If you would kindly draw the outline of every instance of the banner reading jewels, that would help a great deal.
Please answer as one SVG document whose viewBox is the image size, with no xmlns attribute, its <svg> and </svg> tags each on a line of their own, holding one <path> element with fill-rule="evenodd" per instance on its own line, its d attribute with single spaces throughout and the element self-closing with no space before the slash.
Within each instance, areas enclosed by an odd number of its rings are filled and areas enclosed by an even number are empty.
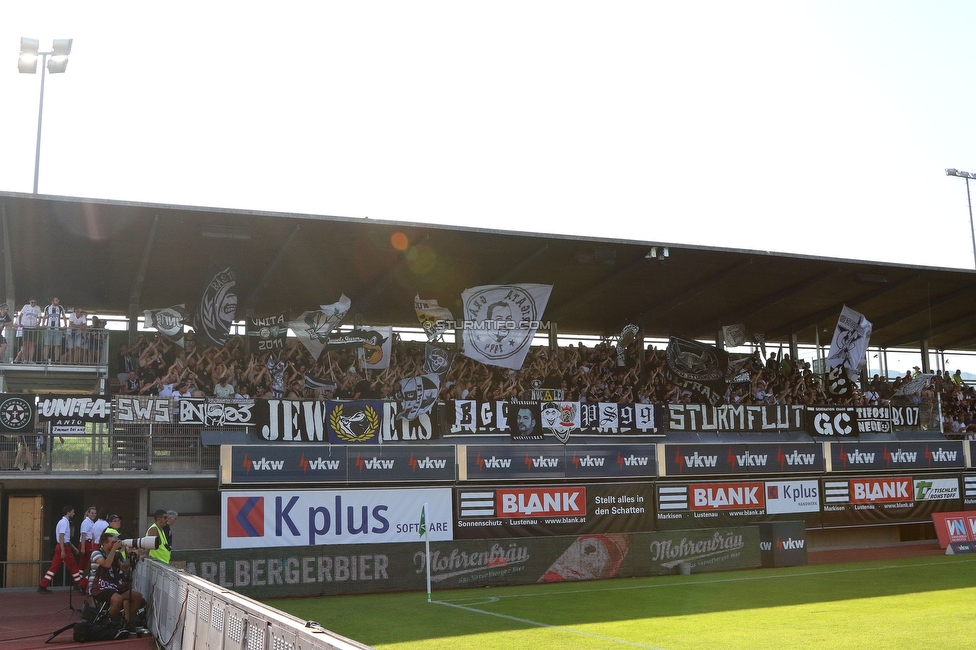
<svg viewBox="0 0 976 650">
<path fill-rule="evenodd" d="M 693 573 L 755 568 L 761 565 L 758 527 L 728 527 L 713 529 L 656 533 L 602 534 L 509 540 L 478 540 L 429 543 L 432 591 L 458 588 L 513 585 L 677 574 L 681 564 L 689 565 Z M 249 597 L 261 599 L 280 597 L 369 593 L 425 589 L 427 558 L 422 540 L 407 543 L 346 545 L 341 547 L 309 547 L 174 551 L 171 563 L 193 574 Z"/>
</svg>

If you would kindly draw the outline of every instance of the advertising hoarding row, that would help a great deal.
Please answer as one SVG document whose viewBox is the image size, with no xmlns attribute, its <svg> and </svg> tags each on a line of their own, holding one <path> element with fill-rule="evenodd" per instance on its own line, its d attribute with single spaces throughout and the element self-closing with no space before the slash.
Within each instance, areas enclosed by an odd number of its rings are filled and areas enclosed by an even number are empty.
<svg viewBox="0 0 976 650">
<path fill-rule="evenodd" d="M 727 527 L 718 529 L 647 533 L 610 533 L 498 540 L 431 541 L 429 560 L 433 590 L 473 587 L 512 585 L 675 574 L 682 565 L 694 572 L 719 571 L 760 567 L 760 541 L 757 527 Z M 253 598 L 382 592 L 424 589 L 427 559 L 423 541 L 416 539 L 383 544 L 360 543 L 337 546 L 329 545 L 186 551 L 174 551 L 172 563 L 184 567 L 190 573 Z"/>
</svg>

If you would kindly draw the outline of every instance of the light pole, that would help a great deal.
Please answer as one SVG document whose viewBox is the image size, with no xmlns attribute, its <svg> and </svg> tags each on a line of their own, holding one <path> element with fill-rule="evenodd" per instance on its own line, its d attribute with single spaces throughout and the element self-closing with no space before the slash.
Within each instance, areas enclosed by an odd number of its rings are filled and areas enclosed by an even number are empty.
<svg viewBox="0 0 976 650">
<path fill-rule="evenodd" d="M 42 122 L 45 78 L 48 71 L 53 74 L 65 72 L 72 45 L 73 39 L 54 39 L 51 51 L 39 51 L 39 40 L 22 37 L 18 68 L 20 73 L 36 74 L 38 57 L 42 59 L 40 94 L 33 190 L 34 195 L 38 193 L 39 160 L 40 156 Z"/>
<path fill-rule="evenodd" d="M 976 262 L 976 228 L 974 228 L 972 205 L 969 185 L 969 181 L 971 178 L 976 179 L 976 174 L 963 171 L 959 171 L 953 168 L 949 168 L 945 170 L 947 176 L 954 176 L 966 179 L 967 198 L 971 227 L 971 232 L 973 240 L 974 262 Z"/>
</svg>

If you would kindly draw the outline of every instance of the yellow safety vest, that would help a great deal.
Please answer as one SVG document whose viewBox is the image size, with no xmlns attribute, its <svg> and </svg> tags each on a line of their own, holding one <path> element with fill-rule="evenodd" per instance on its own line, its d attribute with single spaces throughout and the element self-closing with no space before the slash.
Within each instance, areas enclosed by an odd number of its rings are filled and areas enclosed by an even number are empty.
<svg viewBox="0 0 976 650">
<path fill-rule="evenodd" d="M 168 546 L 168 540 L 166 537 L 165 532 L 154 523 L 147 531 L 146 536 L 150 536 L 152 530 L 154 527 L 158 531 L 160 540 L 160 546 L 154 550 L 150 550 L 149 556 L 158 560 L 164 563 L 169 564 L 171 556 L 171 552 Z"/>
</svg>

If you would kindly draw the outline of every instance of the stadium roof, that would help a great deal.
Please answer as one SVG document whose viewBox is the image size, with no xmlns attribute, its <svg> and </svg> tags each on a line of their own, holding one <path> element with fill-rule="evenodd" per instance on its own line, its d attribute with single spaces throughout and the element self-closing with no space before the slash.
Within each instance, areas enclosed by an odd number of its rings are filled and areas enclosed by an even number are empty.
<svg viewBox="0 0 976 650">
<path fill-rule="evenodd" d="M 288 311 L 292 317 L 336 300 L 345 292 L 365 325 L 417 326 L 413 298 L 435 299 L 459 316 L 462 290 L 485 284 L 542 283 L 555 285 L 543 320 L 554 321 L 560 334 L 617 335 L 628 322 L 643 326 L 646 337 L 664 338 L 671 334 L 713 341 L 721 326 L 743 322 L 747 332 L 764 332 L 767 341 L 786 341 L 795 333 L 799 342 L 828 344 L 842 306 L 848 305 L 874 322 L 871 346 L 919 348 L 926 338 L 930 349 L 976 350 L 976 272 L 687 245 L 534 234 L 357 219 L 0 193 L 5 258 L 2 272 L 12 313 L 32 295 L 43 304 L 56 294 L 67 308 L 78 305 L 92 313 L 117 314 L 198 302 L 211 264 L 227 265 L 237 273 L 238 318 L 247 310 L 258 317 Z M 404 252 L 393 245 L 397 232 L 409 243 Z"/>
</svg>

